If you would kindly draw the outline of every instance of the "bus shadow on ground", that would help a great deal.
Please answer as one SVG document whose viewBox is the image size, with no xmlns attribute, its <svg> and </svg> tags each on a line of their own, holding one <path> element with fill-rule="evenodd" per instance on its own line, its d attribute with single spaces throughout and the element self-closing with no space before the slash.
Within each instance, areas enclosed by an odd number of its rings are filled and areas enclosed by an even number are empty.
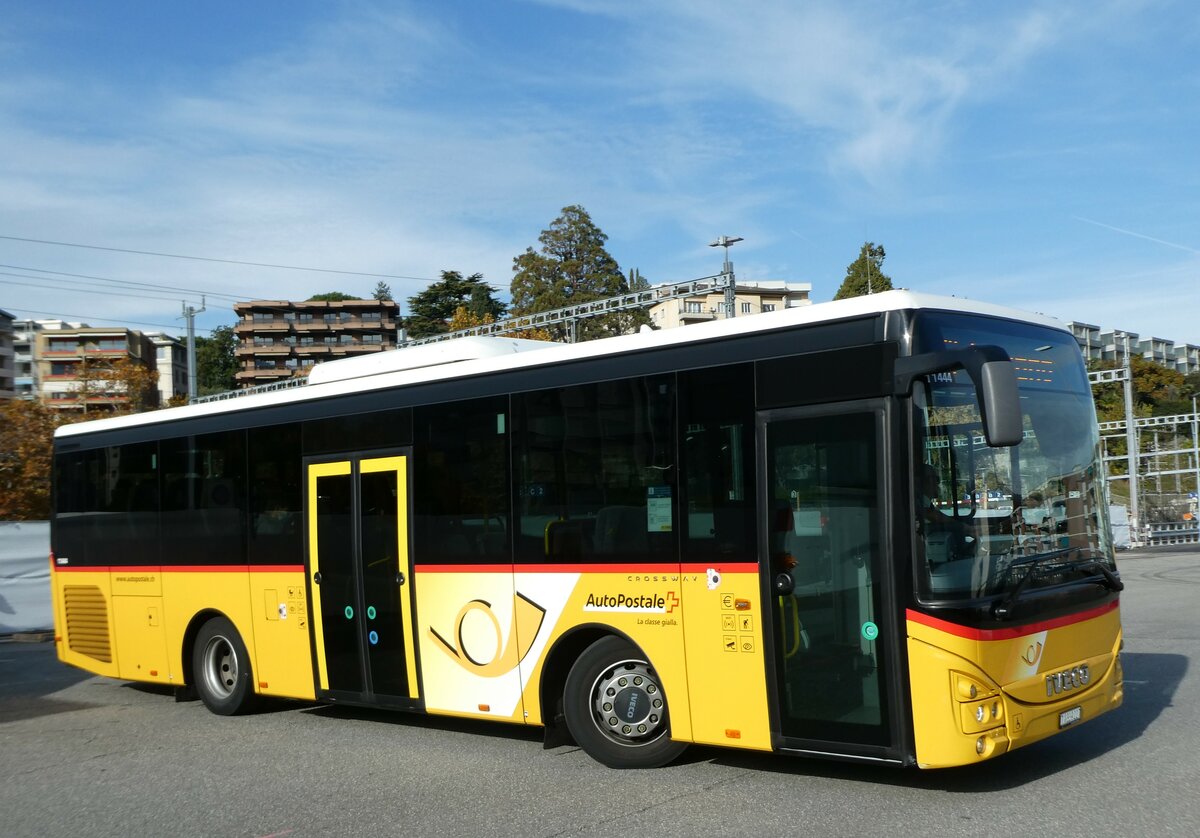
<svg viewBox="0 0 1200 838">
<path fill-rule="evenodd" d="M 1125 698 L 1121 707 L 1087 724 L 978 765 L 926 771 L 752 754 L 709 751 L 707 755 L 718 764 L 826 778 L 912 787 L 956 793 L 994 792 L 999 789 L 1019 788 L 1115 751 L 1140 737 L 1173 702 L 1173 698 L 1188 668 L 1189 659 L 1185 655 L 1124 652 L 1122 656 L 1125 680 Z"/>
<path fill-rule="evenodd" d="M 384 723 L 424 729 L 527 741 L 541 741 L 545 731 L 540 727 L 507 724 L 502 722 L 423 714 L 373 707 L 320 705 L 310 705 L 302 709 L 303 713 L 326 718 Z"/>
<path fill-rule="evenodd" d="M 87 708 L 95 705 L 52 696 L 56 693 L 92 678 L 91 674 L 60 663 L 57 659 L 53 644 L 24 644 L 5 642 L 0 654 L 9 663 L 14 664 L 12 668 L 3 670 L 4 676 L 0 680 L 0 724 L 32 719 L 44 716 L 57 715 Z"/>
</svg>

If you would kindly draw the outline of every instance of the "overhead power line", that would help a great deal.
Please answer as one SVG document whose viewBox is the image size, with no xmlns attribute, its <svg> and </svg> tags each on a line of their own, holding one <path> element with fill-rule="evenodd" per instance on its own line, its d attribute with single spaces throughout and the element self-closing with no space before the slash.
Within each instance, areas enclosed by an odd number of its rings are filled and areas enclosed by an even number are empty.
<svg viewBox="0 0 1200 838">
<path fill-rule="evenodd" d="M 36 310 L 12 306 L 7 306 L 11 312 L 22 312 L 26 314 L 41 315 L 56 318 L 67 319 L 100 321 L 122 325 L 129 324 L 143 326 L 149 326 L 166 330 L 180 330 L 179 325 L 169 325 L 100 317 L 95 316 Z M 211 332 L 215 329 L 197 327 L 197 331 Z"/>
<path fill-rule="evenodd" d="M 11 279 L 0 279 L 0 284 L 46 289 L 56 289 L 78 293 L 86 293 L 114 297 L 139 298 L 160 301 L 176 301 L 177 297 L 165 296 L 160 293 L 136 293 L 118 288 L 100 287 L 85 287 L 90 284 L 74 280 L 60 279 L 56 283 L 48 281 L 41 277 L 0 271 L 0 277 L 13 277 L 37 280 L 39 282 L 22 282 Z"/>
<path fill-rule="evenodd" d="M 91 275 L 87 275 L 22 266 L 0 264 L 0 268 L 5 268 L 10 270 L 31 271 L 37 273 L 112 283 L 122 286 L 159 290 L 176 291 L 186 293 L 220 298 L 235 301 L 247 301 L 254 298 L 194 288 L 187 288 Z"/>
<path fill-rule="evenodd" d="M 434 281 L 434 278 L 379 273 L 266 263 L 219 258 L 130 249 L 12 236 L 0 235 L 0 240 L 5 240 L 56 246 L 168 258 L 227 264 L 321 273 L 421 281 Z"/>
</svg>

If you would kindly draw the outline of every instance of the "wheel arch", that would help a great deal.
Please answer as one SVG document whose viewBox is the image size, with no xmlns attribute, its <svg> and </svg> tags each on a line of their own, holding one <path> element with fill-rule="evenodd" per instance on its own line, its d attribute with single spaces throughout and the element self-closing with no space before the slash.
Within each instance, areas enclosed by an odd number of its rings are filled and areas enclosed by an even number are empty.
<svg viewBox="0 0 1200 838">
<path fill-rule="evenodd" d="M 193 690 L 195 686 L 195 674 L 193 670 L 193 653 L 196 640 L 202 626 L 213 618 L 222 617 L 229 621 L 236 629 L 236 624 L 229 615 L 217 609 L 211 608 L 206 608 L 193 615 L 184 633 L 180 650 L 184 679 L 184 686 Z M 244 637 L 242 643 L 246 643 Z"/>
<path fill-rule="evenodd" d="M 540 676 L 538 696 L 545 733 L 544 748 L 552 748 L 572 741 L 565 722 L 562 703 L 567 676 L 574 664 L 585 650 L 598 641 L 609 636 L 622 638 L 644 655 L 639 644 L 624 632 L 607 625 L 588 623 L 574 627 L 557 639 L 546 654 Z"/>
</svg>

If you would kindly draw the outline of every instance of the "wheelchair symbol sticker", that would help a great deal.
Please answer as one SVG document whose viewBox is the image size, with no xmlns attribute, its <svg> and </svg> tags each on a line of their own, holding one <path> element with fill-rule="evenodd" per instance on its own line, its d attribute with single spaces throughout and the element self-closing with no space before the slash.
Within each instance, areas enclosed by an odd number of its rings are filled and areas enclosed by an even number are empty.
<svg viewBox="0 0 1200 838">
<path fill-rule="evenodd" d="M 864 638 L 869 641 L 873 641 L 879 636 L 879 629 L 875 623 L 869 621 L 862 624 L 861 633 Z"/>
</svg>

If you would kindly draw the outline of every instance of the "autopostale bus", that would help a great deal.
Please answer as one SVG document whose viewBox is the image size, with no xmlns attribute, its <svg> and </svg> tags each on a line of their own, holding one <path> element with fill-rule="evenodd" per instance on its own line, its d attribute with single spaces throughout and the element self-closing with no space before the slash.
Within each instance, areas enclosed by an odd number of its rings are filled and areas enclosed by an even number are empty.
<svg viewBox="0 0 1200 838">
<path fill-rule="evenodd" d="M 614 768 L 662 765 L 693 743 L 925 767 L 968 765 L 1041 740 L 1121 704 L 1119 580 L 1106 518 L 1096 422 L 1082 358 L 1071 334 L 1055 322 L 1006 309 L 900 291 L 677 329 L 561 346 L 480 337 L 318 365 L 304 387 L 62 427 L 57 431 L 52 559 L 58 655 L 69 664 L 109 677 L 171 685 L 222 715 L 243 712 L 268 695 L 545 726 L 548 744 L 572 740 Z"/>
</svg>

